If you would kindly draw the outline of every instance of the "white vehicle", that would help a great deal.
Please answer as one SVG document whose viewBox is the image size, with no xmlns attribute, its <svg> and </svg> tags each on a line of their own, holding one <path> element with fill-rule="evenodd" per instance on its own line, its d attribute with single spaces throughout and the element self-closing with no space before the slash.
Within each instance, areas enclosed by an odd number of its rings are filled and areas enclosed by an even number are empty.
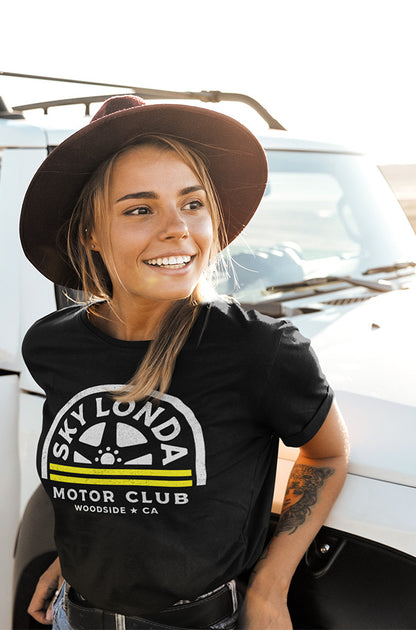
<svg viewBox="0 0 416 630">
<path fill-rule="evenodd" d="M 271 316 L 291 319 L 312 342 L 347 422 L 351 440 L 351 459 L 346 484 L 332 512 L 299 566 L 290 590 L 290 608 L 295 628 L 361 629 L 416 628 L 416 460 L 415 456 L 416 414 L 415 362 L 416 358 L 416 237 L 396 199 L 376 167 L 363 156 L 342 147 L 290 137 L 286 131 L 272 131 L 261 140 L 269 159 L 270 179 L 262 204 L 246 231 L 230 247 L 239 284 L 225 274 L 218 278 L 218 292 L 231 293 L 247 308 L 255 308 Z M 35 451 L 40 428 L 44 396 L 21 361 L 20 346 L 24 333 L 36 319 L 68 303 L 60 287 L 53 286 L 26 261 L 19 246 L 18 227 L 21 202 L 32 175 L 51 149 L 73 131 L 35 126 L 0 102 L 0 275 L 2 302 L 0 313 L 0 384 L 2 429 L 0 447 L 3 470 L 0 487 L 2 521 L 0 545 L 0 628 L 22 629 L 39 627 L 25 612 L 37 579 L 55 557 L 52 510 L 38 480 L 35 465 Z M 297 451 L 281 445 L 272 522 L 277 518 L 288 475 Z M 93 97 L 79 102 L 99 101 Z"/>
</svg>

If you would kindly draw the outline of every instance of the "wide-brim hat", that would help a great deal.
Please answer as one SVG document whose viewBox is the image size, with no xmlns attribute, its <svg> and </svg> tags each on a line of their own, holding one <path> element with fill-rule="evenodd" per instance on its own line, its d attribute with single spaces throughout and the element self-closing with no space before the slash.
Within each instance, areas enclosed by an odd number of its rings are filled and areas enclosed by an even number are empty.
<svg viewBox="0 0 416 630">
<path fill-rule="evenodd" d="M 41 273 L 56 284 L 75 289 L 81 288 L 78 275 L 58 242 L 62 227 L 70 218 L 83 187 L 99 165 L 124 146 L 139 141 L 141 136 L 156 133 L 175 137 L 193 148 L 204 157 L 221 205 L 228 242 L 232 241 L 244 228 L 254 213 L 263 195 L 267 179 L 267 165 L 264 150 L 254 135 L 244 126 L 232 118 L 205 108 L 173 104 L 147 104 L 134 94 L 110 98 L 104 103 L 89 123 L 56 147 L 44 161 L 32 179 L 24 199 L 20 221 L 20 232 L 22 247 L 27 257 Z"/>
</svg>

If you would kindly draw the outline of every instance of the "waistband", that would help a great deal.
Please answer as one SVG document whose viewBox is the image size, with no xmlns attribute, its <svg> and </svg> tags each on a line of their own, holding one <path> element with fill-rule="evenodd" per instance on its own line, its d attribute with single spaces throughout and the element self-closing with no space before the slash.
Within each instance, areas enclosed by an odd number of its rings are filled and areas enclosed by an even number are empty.
<svg viewBox="0 0 416 630">
<path fill-rule="evenodd" d="M 66 609 L 70 627 L 74 630 L 140 630 L 144 628 L 162 630 L 166 628 L 179 628 L 193 630 L 206 629 L 233 615 L 238 609 L 237 591 L 234 580 L 211 592 L 191 602 L 177 604 L 145 618 L 118 614 L 92 607 L 72 587 L 68 588 L 66 600 Z"/>
</svg>

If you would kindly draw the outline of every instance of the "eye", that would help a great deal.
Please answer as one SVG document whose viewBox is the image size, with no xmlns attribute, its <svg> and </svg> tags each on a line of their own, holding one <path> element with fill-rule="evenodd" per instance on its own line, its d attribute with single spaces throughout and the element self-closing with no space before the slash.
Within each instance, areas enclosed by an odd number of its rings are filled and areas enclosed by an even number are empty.
<svg viewBox="0 0 416 630">
<path fill-rule="evenodd" d="M 203 203 L 201 201 L 197 200 L 194 200 L 189 202 L 182 208 L 185 210 L 198 210 L 198 209 L 203 207 Z"/>
<path fill-rule="evenodd" d="M 151 209 L 147 206 L 138 206 L 136 207 L 128 210 L 123 213 L 126 215 L 133 215 L 131 216 L 143 215 L 147 214 L 151 212 Z"/>
</svg>

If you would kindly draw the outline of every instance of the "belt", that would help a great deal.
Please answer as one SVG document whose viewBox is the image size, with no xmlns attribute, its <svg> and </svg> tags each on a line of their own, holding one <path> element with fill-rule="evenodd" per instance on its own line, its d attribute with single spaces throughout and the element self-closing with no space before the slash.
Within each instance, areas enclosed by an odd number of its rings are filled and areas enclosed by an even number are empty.
<svg viewBox="0 0 416 630">
<path fill-rule="evenodd" d="M 71 586 L 67 595 L 66 607 L 69 624 L 72 630 L 140 630 L 153 628 L 162 630 L 163 628 L 172 627 L 194 630 L 208 628 L 222 620 L 233 615 L 236 609 L 235 584 L 228 583 L 213 593 L 188 603 L 180 604 L 152 614 L 145 618 L 133 616 L 127 616 L 91 607 Z"/>
</svg>

